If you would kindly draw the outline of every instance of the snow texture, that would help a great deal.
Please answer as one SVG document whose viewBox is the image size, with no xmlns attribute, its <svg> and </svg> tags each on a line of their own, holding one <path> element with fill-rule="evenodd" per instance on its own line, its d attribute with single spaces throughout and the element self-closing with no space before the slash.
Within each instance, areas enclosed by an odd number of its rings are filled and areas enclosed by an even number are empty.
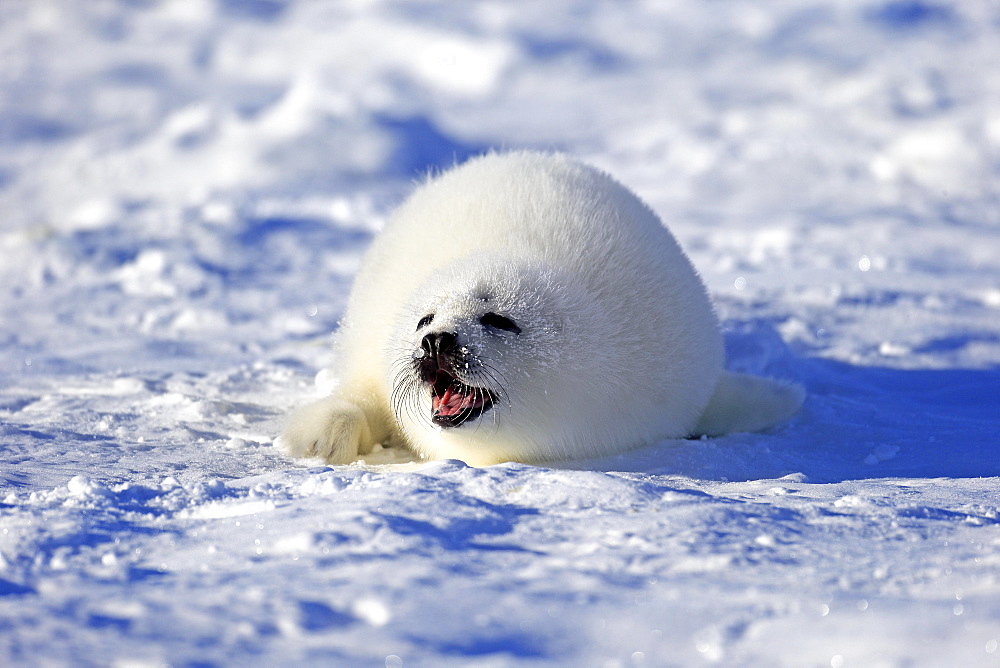
<svg viewBox="0 0 1000 668">
<path fill-rule="evenodd" d="M 1000 663 L 1000 9 L 993 0 L 742 0 L 486 2 L 247 0 L 0 2 L 0 665 L 643 665 L 980 666 Z M 342 468 L 288 460 L 271 445 L 289 411 L 329 387 L 330 340 L 365 245 L 416 178 L 486 149 L 558 148 L 601 167 L 636 189 L 669 224 L 706 280 L 725 324 L 730 369 L 797 380 L 810 393 L 802 413 L 772 433 L 664 443 L 626 456 L 554 467 L 418 462 L 389 449 Z"/>
</svg>

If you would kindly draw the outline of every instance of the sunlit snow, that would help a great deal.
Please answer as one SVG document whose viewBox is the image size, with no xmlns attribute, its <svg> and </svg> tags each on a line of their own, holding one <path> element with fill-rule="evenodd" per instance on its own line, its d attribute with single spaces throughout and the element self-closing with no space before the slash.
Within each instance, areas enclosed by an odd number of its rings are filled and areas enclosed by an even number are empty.
<svg viewBox="0 0 1000 668">
<path fill-rule="evenodd" d="M 0 2 L 0 665 L 644 665 L 976 666 L 1000 663 L 1000 5 L 992 0 L 743 0 L 483 2 L 251 0 Z M 664 443 L 620 457 L 545 467 L 509 464 L 477 469 L 455 462 L 417 462 L 390 447 L 343 468 L 285 458 L 273 446 L 287 412 L 335 384 L 331 340 L 364 248 L 400 199 L 426 174 L 486 150 L 521 147 L 563 150 L 607 170 L 634 189 L 667 221 L 701 273 L 724 321 L 730 368 L 798 381 L 809 391 L 802 413 L 771 433 Z"/>
</svg>

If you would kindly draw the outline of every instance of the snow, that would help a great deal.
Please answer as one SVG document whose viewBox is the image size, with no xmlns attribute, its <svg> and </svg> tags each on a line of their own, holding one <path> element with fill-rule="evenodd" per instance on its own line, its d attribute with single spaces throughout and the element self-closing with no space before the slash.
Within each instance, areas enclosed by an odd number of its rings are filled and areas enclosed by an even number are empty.
<svg viewBox="0 0 1000 668">
<path fill-rule="evenodd" d="M 304 0 L 114 2 L 0 3 L 0 663 L 7 665 L 885 665 L 996 665 L 1000 660 L 1000 93 L 1000 9 L 990 0 L 796 0 L 712 2 L 311 2 Z M 545 467 L 508 464 L 478 469 L 455 462 L 417 462 L 390 448 L 343 468 L 285 458 L 271 445 L 288 411 L 331 387 L 329 342 L 366 243 L 420 175 L 488 148 L 559 148 L 604 168 L 637 190 L 670 225 L 707 282 L 724 320 L 731 368 L 800 381 L 810 393 L 802 413 L 772 433 L 664 443 L 622 457 Z"/>
</svg>

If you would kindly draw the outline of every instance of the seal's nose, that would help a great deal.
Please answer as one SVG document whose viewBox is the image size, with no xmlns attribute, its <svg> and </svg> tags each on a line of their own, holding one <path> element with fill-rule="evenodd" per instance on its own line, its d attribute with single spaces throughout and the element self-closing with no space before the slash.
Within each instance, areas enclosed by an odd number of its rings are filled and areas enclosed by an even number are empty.
<svg viewBox="0 0 1000 668">
<path fill-rule="evenodd" d="M 441 355 L 453 353 L 458 347 L 458 340 L 456 334 L 449 332 L 432 332 L 424 336 L 421 342 L 422 349 L 431 357 L 437 357 Z"/>
</svg>

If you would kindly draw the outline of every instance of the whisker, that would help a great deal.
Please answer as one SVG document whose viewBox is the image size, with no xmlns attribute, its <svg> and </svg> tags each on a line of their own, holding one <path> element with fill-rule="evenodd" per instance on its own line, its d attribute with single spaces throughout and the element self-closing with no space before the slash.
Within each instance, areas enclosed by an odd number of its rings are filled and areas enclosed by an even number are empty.
<svg viewBox="0 0 1000 668">
<path fill-rule="evenodd" d="M 398 370 L 393 377 L 392 385 L 393 387 L 390 399 L 394 414 L 396 415 L 397 421 L 402 421 L 402 403 L 405 398 L 407 375 L 407 369 L 404 367 Z"/>
<path fill-rule="evenodd" d="M 494 375 L 494 374 L 503 375 L 493 367 L 488 365 L 484 365 L 484 375 L 487 377 L 491 384 L 490 390 L 500 399 L 506 404 L 509 412 L 513 409 L 507 393 L 503 384 L 498 381 Z"/>
<path fill-rule="evenodd" d="M 479 387 L 475 387 L 473 392 L 474 404 L 483 405 L 486 401 L 486 391 Z M 477 434 L 482 425 L 482 420 L 477 420 L 475 432 Z"/>
</svg>

